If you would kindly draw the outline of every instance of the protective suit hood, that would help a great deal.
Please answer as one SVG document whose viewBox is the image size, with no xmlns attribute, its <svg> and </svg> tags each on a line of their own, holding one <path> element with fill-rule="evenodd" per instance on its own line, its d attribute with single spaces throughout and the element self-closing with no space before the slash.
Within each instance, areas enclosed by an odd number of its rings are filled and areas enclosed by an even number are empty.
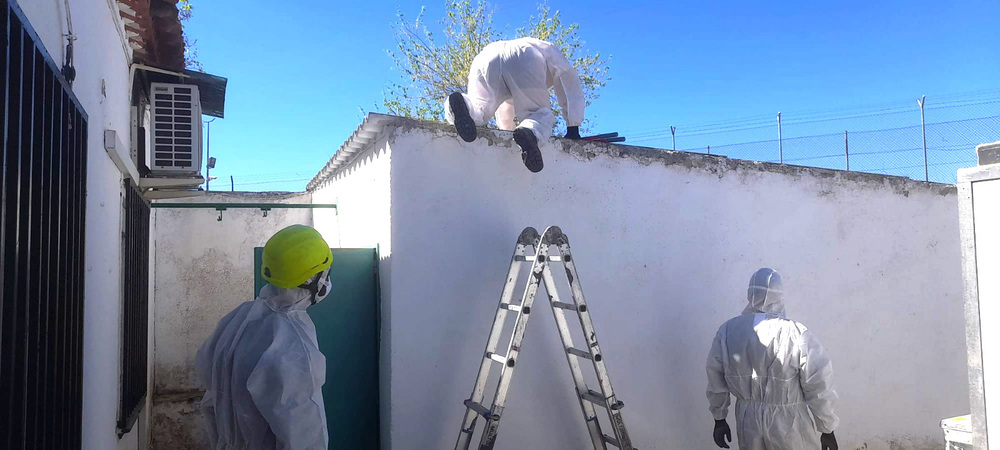
<svg viewBox="0 0 1000 450">
<path fill-rule="evenodd" d="M 768 268 L 762 268 L 753 274 L 750 280 L 748 290 L 748 305 L 743 313 L 745 314 L 762 313 L 775 315 L 785 317 L 785 307 L 783 301 L 782 281 L 780 275 L 775 270 Z"/>
<path fill-rule="evenodd" d="M 313 300 L 311 290 L 302 287 L 288 288 L 283 288 L 268 284 L 263 287 L 260 294 L 261 299 L 275 312 L 286 312 L 300 310 L 304 310 L 308 307 L 325 299 L 330 294 L 330 280 L 328 272 L 324 272 L 322 277 L 318 282 L 318 291 L 315 300 Z"/>
<path fill-rule="evenodd" d="M 311 292 L 303 288 L 282 288 L 267 283 L 262 289 L 260 293 L 260 297 L 268 306 L 273 312 L 286 312 L 300 310 L 304 310 L 311 305 Z"/>
</svg>

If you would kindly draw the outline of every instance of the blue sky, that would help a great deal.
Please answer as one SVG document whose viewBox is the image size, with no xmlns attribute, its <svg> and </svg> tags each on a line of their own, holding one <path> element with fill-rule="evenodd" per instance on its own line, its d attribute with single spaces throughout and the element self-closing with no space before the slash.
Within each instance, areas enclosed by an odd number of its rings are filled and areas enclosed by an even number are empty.
<svg viewBox="0 0 1000 450">
<path fill-rule="evenodd" d="M 1000 97 L 1000 1 L 788 2 L 784 5 L 740 2 L 628 2 L 549 0 L 552 10 L 561 10 L 564 22 L 577 23 L 589 49 L 610 55 L 611 81 L 587 112 L 596 132 L 618 131 L 627 136 L 647 136 L 638 144 L 669 148 L 671 137 L 654 134 L 676 124 L 680 133 L 700 125 L 751 118 L 769 119 L 782 110 L 783 118 L 820 111 L 865 111 L 913 103 L 920 95 L 947 100 L 959 93 L 987 91 L 982 95 Z M 378 111 L 386 84 L 398 78 L 385 51 L 395 46 L 393 30 L 397 9 L 411 19 L 426 5 L 428 22 L 436 26 L 444 11 L 444 1 L 358 2 L 307 0 L 279 3 L 254 0 L 194 0 L 194 17 L 186 26 L 206 71 L 229 78 L 225 118 L 211 124 L 211 154 L 218 159 L 212 190 L 229 188 L 229 175 L 234 175 L 237 190 L 300 190 L 361 122 L 362 112 Z M 494 21 L 498 29 L 515 29 L 537 12 L 537 2 L 496 1 Z M 817 124 L 808 134 L 827 133 Z M 898 125 L 888 116 L 884 128 Z"/>
</svg>

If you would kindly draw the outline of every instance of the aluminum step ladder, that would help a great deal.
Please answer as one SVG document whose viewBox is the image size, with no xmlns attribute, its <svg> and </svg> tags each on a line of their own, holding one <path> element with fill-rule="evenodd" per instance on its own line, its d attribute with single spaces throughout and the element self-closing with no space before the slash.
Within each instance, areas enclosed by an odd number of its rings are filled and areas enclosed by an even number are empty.
<svg viewBox="0 0 1000 450">
<path fill-rule="evenodd" d="M 622 416 L 623 403 L 615 395 L 608 374 L 605 360 L 599 346 L 566 235 L 557 226 L 546 228 L 541 237 L 533 227 L 525 228 L 518 239 L 473 390 L 470 398 L 464 402 L 467 409 L 455 448 L 459 450 L 469 449 L 478 417 L 484 417 L 486 424 L 479 443 L 479 450 L 493 449 L 509 388 L 522 344 L 527 323 L 539 284 L 544 283 L 591 440 L 595 449 L 606 450 L 608 445 L 621 449 L 633 450 Z M 549 265 L 556 262 L 563 264 L 570 285 L 573 303 L 563 303 L 560 299 Z M 492 405 L 483 405 L 484 390 L 493 365 L 500 365 L 500 377 Z M 583 349 L 575 347 L 566 318 L 567 313 L 577 315 L 587 342 Z M 521 264 L 531 262 L 528 280 L 520 304 L 511 303 Z M 581 360 L 588 360 L 593 364 L 600 387 L 599 391 L 591 390 L 585 383 L 581 368 Z M 510 340 L 503 353 L 498 352 L 497 348 L 508 313 L 514 313 L 516 321 Z M 608 414 L 614 437 L 603 434 L 596 407 L 602 407 Z M 557 247 L 558 255 L 548 255 L 551 246 Z M 533 254 L 528 253 L 529 246 L 534 250 Z"/>
</svg>

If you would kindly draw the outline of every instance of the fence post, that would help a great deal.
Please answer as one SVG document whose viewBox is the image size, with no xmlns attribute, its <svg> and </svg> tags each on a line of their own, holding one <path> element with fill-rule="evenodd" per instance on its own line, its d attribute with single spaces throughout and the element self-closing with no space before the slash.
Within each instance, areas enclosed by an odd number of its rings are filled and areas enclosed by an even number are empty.
<svg viewBox="0 0 1000 450">
<path fill-rule="evenodd" d="M 850 172 L 849 157 L 848 132 L 846 129 L 844 133 L 845 150 L 845 154 L 846 170 Z"/>
<path fill-rule="evenodd" d="M 925 175 L 925 182 L 929 182 L 928 167 L 927 147 L 926 142 L 926 132 L 925 125 L 924 108 L 925 100 L 926 96 L 925 95 L 918 99 L 917 101 L 920 108 L 921 116 L 921 123 L 923 146 L 924 157 Z"/>
<path fill-rule="evenodd" d="M 781 122 L 781 115 L 780 110 L 777 115 L 778 131 L 779 156 L 779 163 L 783 163 L 783 150 L 782 145 Z"/>
<path fill-rule="evenodd" d="M 672 138 L 672 143 L 673 151 L 676 151 L 676 145 L 675 134 L 676 130 L 675 126 L 671 125 L 670 127 Z"/>
<path fill-rule="evenodd" d="M 208 162 L 210 155 L 210 124 L 216 119 L 214 118 L 208 121 L 204 121 L 206 128 L 206 142 L 205 161 Z M 211 167 L 206 166 L 205 173 L 205 191 L 208 192 L 211 178 L 210 175 L 210 171 Z"/>
</svg>

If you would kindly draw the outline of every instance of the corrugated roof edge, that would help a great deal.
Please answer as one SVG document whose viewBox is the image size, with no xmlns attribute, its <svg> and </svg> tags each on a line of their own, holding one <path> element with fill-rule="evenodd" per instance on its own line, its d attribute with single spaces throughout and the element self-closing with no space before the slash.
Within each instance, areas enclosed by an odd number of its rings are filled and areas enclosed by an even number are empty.
<svg viewBox="0 0 1000 450">
<path fill-rule="evenodd" d="M 720 176 L 742 170 L 749 170 L 776 173 L 793 176 L 809 175 L 819 178 L 838 178 L 848 181 L 873 185 L 889 185 L 899 194 L 906 196 L 912 191 L 926 190 L 945 195 L 957 193 L 956 185 L 914 180 L 907 177 L 746 160 L 733 159 L 723 156 L 626 145 L 564 139 L 557 139 L 558 150 L 589 161 L 599 155 L 632 159 L 644 165 L 657 163 L 669 166 L 681 166 L 701 169 Z M 338 173 L 340 168 L 351 161 L 390 125 L 416 128 L 455 135 L 455 139 L 459 139 L 452 126 L 441 122 L 419 120 L 370 112 L 355 132 L 340 148 L 325 166 L 306 187 L 306 191 L 312 191 Z M 480 129 L 479 138 L 487 140 L 492 145 L 515 145 L 509 138 L 510 132 L 496 130 L 492 133 L 484 133 Z"/>
<path fill-rule="evenodd" d="M 345 164 L 353 160 L 357 153 L 362 150 L 373 141 L 382 131 L 387 123 L 404 119 L 400 117 L 375 113 L 369 113 L 355 131 L 334 154 L 328 162 L 306 186 L 306 191 L 313 191 L 335 174 Z"/>
</svg>

